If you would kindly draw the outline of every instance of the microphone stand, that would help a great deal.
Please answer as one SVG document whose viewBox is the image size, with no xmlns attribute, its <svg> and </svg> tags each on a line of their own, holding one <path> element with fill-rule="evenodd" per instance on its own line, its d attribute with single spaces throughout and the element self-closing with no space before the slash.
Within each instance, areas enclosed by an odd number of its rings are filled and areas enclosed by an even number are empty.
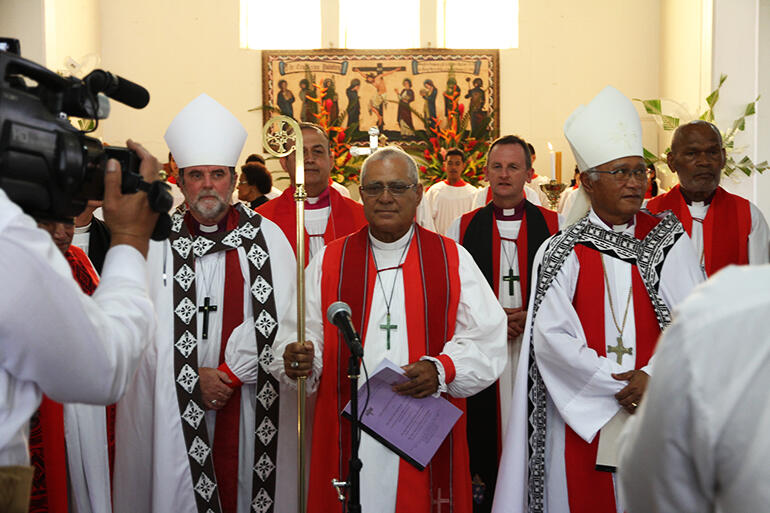
<svg viewBox="0 0 770 513">
<path fill-rule="evenodd" d="M 362 463 L 359 457 L 359 451 L 361 432 L 358 409 L 358 378 L 360 374 L 360 362 L 363 357 L 363 350 L 358 340 L 349 340 L 344 330 L 341 330 L 351 351 L 348 361 L 348 375 L 350 387 L 351 417 L 351 451 L 348 463 L 348 480 L 343 482 L 332 478 L 332 485 L 336 488 L 339 500 L 344 503 L 345 498 L 340 488 L 348 488 L 349 490 L 346 508 L 347 513 L 361 513 L 360 492 L 360 474 Z M 358 334 L 354 333 L 355 338 L 358 339 Z"/>
</svg>

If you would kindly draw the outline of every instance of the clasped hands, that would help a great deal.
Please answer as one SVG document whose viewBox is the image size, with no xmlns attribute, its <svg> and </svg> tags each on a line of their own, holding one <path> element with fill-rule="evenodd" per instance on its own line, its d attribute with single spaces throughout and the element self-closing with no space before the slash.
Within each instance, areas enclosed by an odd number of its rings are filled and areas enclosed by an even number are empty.
<svg viewBox="0 0 770 513">
<path fill-rule="evenodd" d="M 401 367 L 410 380 L 402 384 L 393 386 L 393 390 L 399 394 L 419 398 L 423 398 L 434 394 L 438 389 L 439 384 L 438 377 L 438 370 L 433 362 L 426 360 L 422 360 Z M 306 342 L 302 344 L 296 342 L 287 345 L 283 353 L 284 369 L 287 376 L 295 380 L 300 377 L 309 377 L 312 372 L 312 368 L 314 352 L 314 346 L 312 342 Z"/>
<path fill-rule="evenodd" d="M 221 410 L 233 394 L 234 389 L 230 388 L 232 381 L 225 372 L 219 370 L 214 368 L 200 367 L 199 369 L 200 384 L 204 406 L 208 409 L 213 410 Z"/>
</svg>

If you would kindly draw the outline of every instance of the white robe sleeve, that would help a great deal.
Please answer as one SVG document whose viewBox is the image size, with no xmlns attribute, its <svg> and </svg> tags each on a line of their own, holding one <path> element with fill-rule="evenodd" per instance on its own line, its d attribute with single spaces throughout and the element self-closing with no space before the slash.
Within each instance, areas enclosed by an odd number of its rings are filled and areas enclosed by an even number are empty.
<svg viewBox="0 0 770 513">
<path fill-rule="evenodd" d="M 454 337 L 445 344 L 442 353 L 451 359 L 455 368 L 455 379 L 446 385 L 446 392 L 455 397 L 467 397 L 479 392 L 496 381 L 504 369 L 507 359 L 507 318 L 503 310 L 471 256 L 464 248 L 458 245 L 461 287 Z M 427 358 L 437 364 L 441 378 L 445 378 L 445 370 L 440 362 L 434 358 Z M 444 385 L 444 379 L 440 379 L 440 385 Z"/>
<path fill-rule="evenodd" d="M 749 262 L 751 265 L 764 264 L 770 262 L 770 230 L 766 221 L 762 213 L 757 206 L 752 203 L 750 204 L 752 221 L 748 244 Z"/>
<path fill-rule="evenodd" d="M 32 220 L 19 212 L 21 219 L 4 228 L 0 240 L 0 266 L 3 270 L 3 293 L 0 297 L 0 341 L 0 360 L 3 368 L 17 379 L 36 383 L 44 393 L 56 401 L 110 404 L 118 400 L 123 393 L 145 348 L 154 320 L 153 308 L 147 293 L 145 260 L 137 250 L 127 245 L 114 246 L 107 252 L 100 284 L 91 298 L 82 293 L 73 278 L 67 262 L 54 246 L 49 235 L 36 227 Z"/>
<path fill-rule="evenodd" d="M 626 386 L 627 382 L 615 380 L 610 374 L 624 372 L 623 368 L 611 359 L 599 355 L 587 345 L 587 340 L 580 321 L 572 305 L 579 269 L 578 259 L 573 251 L 567 259 L 545 295 L 533 326 L 533 341 L 537 364 L 552 400 L 567 424 L 582 438 L 590 444 L 596 434 L 621 408 L 614 395 Z M 661 272 L 660 293 L 665 303 L 671 309 L 684 299 L 703 277 L 689 239 L 684 233 L 669 251 Z M 652 370 L 652 359 L 650 364 L 641 369 L 649 374 Z M 546 244 L 542 245 L 537 258 L 539 263 Z"/>
<path fill-rule="evenodd" d="M 460 244 L 460 228 L 462 216 L 458 216 L 452 223 L 447 230 L 446 236 L 451 239 L 455 241 L 456 243 Z"/>
<path fill-rule="evenodd" d="M 313 372 L 306 382 L 307 393 L 312 394 L 317 388 L 323 365 L 323 317 L 321 301 L 321 276 L 323 258 L 325 251 L 325 247 L 314 256 L 305 270 L 305 297 L 306 301 L 305 314 L 305 340 L 314 343 L 314 355 Z M 269 367 L 270 371 L 279 381 L 292 387 L 296 387 L 296 381 L 291 379 L 285 374 L 283 356 L 286 346 L 297 341 L 297 333 L 296 322 L 292 325 L 280 326 L 273 345 L 273 360 Z M 296 305 L 296 286 L 292 295 L 292 301 Z"/>
</svg>

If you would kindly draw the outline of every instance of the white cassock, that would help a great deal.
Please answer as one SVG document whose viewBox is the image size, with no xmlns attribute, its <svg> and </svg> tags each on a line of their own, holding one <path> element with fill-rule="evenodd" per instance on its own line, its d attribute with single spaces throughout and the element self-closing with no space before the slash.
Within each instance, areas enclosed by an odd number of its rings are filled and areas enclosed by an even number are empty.
<svg viewBox="0 0 770 513">
<path fill-rule="evenodd" d="M 105 407 L 76 403 L 64 403 L 63 408 L 63 419 L 67 456 L 68 499 L 71 511 L 79 513 L 97 513 L 110 511 L 112 502 Z"/>
<path fill-rule="evenodd" d="M 443 353 L 451 357 L 456 369 L 456 377 L 449 385 L 445 384 L 443 366 L 435 359 L 439 372 L 440 392 L 446 392 L 455 397 L 467 397 L 484 389 L 497 379 L 505 364 L 506 317 L 472 258 L 463 247 L 458 247 L 461 287 L 454 337 L 445 344 Z M 409 364 L 409 350 L 406 329 L 406 318 L 403 279 L 399 269 L 381 271 L 382 286 L 389 296 L 392 290 L 390 322 L 399 327 L 391 332 L 391 344 L 388 350 L 380 325 L 385 323 L 387 308 L 379 282 L 373 294 L 367 331 L 364 341 L 364 364 L 371 373 L 385 357 L 400 366 Z M 395 509 L 398 475 L 399 457 L 367 434 L 362 432 L 360 455 L 363 465 L 361 476 L 361 497 L 362 511 L 368 513 L 392 513 Z M 306 338 L 315 344 L 313 375 L 306 381 L 310 391 L 316 390 L 322 371 L 323 333 L 321 304 L 322 252 L 313 259 L 307 270 L 307 298 Z M 396 267 L 403 258 L 404 247 L 411 242 L 412 229 L 396 242 L 385 243 L 370 237 L 378 268 Z M 274 347 L 275 359 L 271 366 L 272 372 L 284 382 L 294 383 L 284 375 L 282 356 L 286 345 L 295 339 L 275 340 Z M 327 443 L 321 439 L 313 443 Z"/>
<path fill-rule="evenodd" d="M 543 298 L 533 326 L 530 316 L 525 328 L 517 373 L 508 431 L 504 444 L 493 510 L 497 513 L 526 508 L 527 497 L 528 427 L 527 379 L 529 367 L 530 335 L 532 335 L 538 368 L 548 391 L 546 448 L 545 455 L 546 474 L 544 504 L 546 512 L 555 513 L 569 512 L 564 452 L 565 448 L 565 423 L 589 444 L 601 429 L 621 408 L 614 395 L 626 386 L 627 382 L 615 380 L 610 374 L 624 372 L 635 368 L 636 351 L 622 358 L 622 364 L 617 363 L 615 356 L 601 357 L 588 347 L 582 325 L 572 305 L 579 272 L 579 262 L 574 250 L 567 258 Z M 680 303 L 703 278 L 688 237 L 684 233 L 671 248 L 661 269 L 659 293 L 669 310 Z M 609 285 L 604 301 L 604 316 L 607 348 L 617 345 L 618 330 L 613 322 L 609 301 L 610 293 L 619 323 L 624 313 L 618 305 L 625 305 L 631 287 L 632 267 L 628 262 L 602 255 Z M 623 336 L 624 347 L 636 348 L 633 298 L 630 299 Z M 533 275 L 537 275 L 547 244 L 546 240 L 536 255 Z M 634 224 L 612 227 L 616 231 L 633 237 Z M 590 222 L 606 229 L 607 225 L 591 210 L 589 214 Z M 641 369 L 652 376 L 652 358 L 649 364 Z M 536 289 L 533 285 L 530 300 L 532 305 Z M 617 502 L 619 513 L 623 511 L 621 503 Z"/>
<path fill-rule="evenodd" d="M 767 510 L 770 503 L 770 466 L 767 461 L 770 456 L 770 394 L 770 336 L 766 321 L 770 305 L 770 265 L 759 267 L 729 267 L 719 272 L 690 296 L 677 310 L 675 320 L 660 340 L 656 353 L 655 373 L 637 412 L 628 422 L 620 440 L 619 480 L 627 511 L 633 513 L 759 512 Z"/>
<path fill-rule="evenodd" d="M 751 230 L 749 234 L 748 247 L 748 251 L 749 265 L 764 264 L 770 262 L 770 230 L 766 221 L 763 215 L 757 206 L 750 202 L 751 224 Z M 693 202 L 687 206 L 693 219 L 691 237 L 696 254 L 699 258 L 702 266 L 704 262 L 703 251 L 703 227 L 702 222 L 706 216 L 710 205 L 703 202 Z M 696 221 L 700 218 L 700 222 Z"/>
<path fill-rule="evenodd" d="M 474 195 L 472 210 L 485 206 L 488 203 L 487 198 L 489 187 L 488 185 L 482 188 L 478 188 Z M 538 193 L 529 185 L 525 184 L 523 188 L 526 199 L 531 203 L 537 206 L 542 206 Z"/>
<path fill-rule="evenodd" d="M 569 187 L 564 190 L 560 196 L 557 208 L 558 213 L 566 214 L 574 201 L 574 197 L 571 201 L 570 198 L 577 188 Z"/>
<path fill-rule="evenodd" d="M 118 400 L 123 393 L 146 346 L 146 335 L 154 326 L 153 310 L 146 291 L 144 258 L 138 250 L 126 245 L 118 245 L 108 250 L 100 283 L 92 297 L 85 295 L 74 280 L 68 262 L 52 242 L 50 235 L 37 227 L 35 221 L 8 199 L 4 191 L 0 188 L 0 262 L 3 272 L 0 300 L 0 423 L 0 466 L 29 465 L 28 421 L 40 404 L 42 392 L 57 402 L 84 401 L 95 404 L 110 404 Z"/>
<path fill-rule="evenodd" d="M 327 206 L 319 209 L 313 209 L 305 208 L 305 228 L 309 236 L 308 248 L 308 253 L 306 256 L 306 262 L 309 262 L 325 245 L 324 236 L 331 211 L 331 207 Z M 311 205 L 317 202 L 319 198 L 307 198 L 306 203 Z"/>
<path fill-rule="evenodd" d="M 266 194 L 265 195 L 269 200 L 273 199 L 281 195 L 282 191 L 273 186 L 270 191 Z"/>
<path fill-rule="evenodd" d="M 427 202 L 435 227 L 435 231 L 440 234 L 444 235 L 454 219 L 463 214 L 472 210 L 474 194 L 478 190 L 473 186 L 467 183 L 460 186 L 454 186 L 450 185 L 445 181 L 441 181 L 432 185 L 427 191 L 424 196 L 423 201 Z"/>
<path fill-rule="evenodd" d="M 436 232 L 436 228 L 433 219 L 429 205 L 424 196 L 422 200 L 418 205 L 416 213 L 416 222 L 422 227 L 431 231 Z"/>
<path fill-rule="evenodd" d="M 174 344 L 173 255 L 169 242 L 151 243 L 148 259 L 150 294 L 155 304 L 158 320 L 155 338 L 125 398 L 119 403 L 116 424 L 116 457 L 114 503 L 116 513 L 140 511 L 167 512 L 197 512 L 188 456 L 183 434 L 174 378 Z M 252 308 L 250 269 L 243 248 L 239 246 L 238 251 L 244 283 L 244 322 L 233 330 L 225 350 L 225 363 L 242 382 L 241 399 L 238 480 L 238 512 L 247 512 L 252 496 L 251 491 L 254 444 L 255 386 L 259 367 Z M 226 252 L 221 251 L 195 259 L 197 304 L 203 304 L 203 297 L 209 297 L 212 304 L 220 306 L 220 311 L 209 314 L 208 339 L 202 339 L 202 318 L 197 321 L 198 367 L 218 368 L 220 355 Z M 292 300 L 296 273 L 294 253 L 283 233 L 273 222 L 263 218 L 260 229 L 269 250 L 273 289 L 279 330 L 296 331 L 295 304 Z M 212 446 L 217 412 L 207 409 L 205 417 Z"/>
</svg>

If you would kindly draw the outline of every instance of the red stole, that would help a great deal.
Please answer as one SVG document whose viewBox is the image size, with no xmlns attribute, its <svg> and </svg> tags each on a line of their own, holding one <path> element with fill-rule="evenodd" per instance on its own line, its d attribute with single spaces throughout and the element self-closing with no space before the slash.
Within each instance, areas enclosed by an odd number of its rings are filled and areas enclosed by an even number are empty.
<svg viewBox="0 0 770 513">
<path fill-rule="evenodd" d="M 415 225 L 416 232 L 403 264 L 402 275 L 405 291 L 410 363 L 425 355 L 437 356 L 445 367 L 447 384 L 454 379 L 454 367 L 449 357 L 440 354 L 445 343 L 453 337 L 460 292 L 459 261 L 457 247 L 451 240 Z M 349 423 L 339 423 L 338 414 L 349 400 L 348 383 L 346 374 L 349 352 L 336 327 L 324 321 L 323 377 L 320 382 L 314 427 L 314 439 L 330 441 L 323 444 L 313 444 L 308 504 L 308 513 L 338 511 L 341 505 L 329 483 L 331 478 L 347 475 L 350 440 Z M 465 416 L 462 416 L 433 459 L 429 467 L 421 472 L 404 461 L 400 461 L 396 505 L 396 512 L 428 512 L 434 509 L 433 500 L 450 496 L 456 513 L 470 513 L 472 509 L 471 488 L 467 469 L 469 464 L 465 434 Z M 337 300 L 345 301 L 351 306 L 355 327 L 365 338 L 371 301 L 376 282 L 376 270 L 370 251 L 367 226 L 354 234 L 328 245 L 324 256 L 322 280 L 322 309 Z M 448 397 L 452 403 L 464 410 L 464 400 Z M 430 264 L 422 267 L 421 260 Z"/>
<path fill-rule="evenodd" d="M 599 434 L 589 445 L 565 424 L 565 462 L 570 513 L 616 513 L 616 505 L 611 473 L 595 470 Z M 605 287 L 601 255 L 598 251 L 582 245 L 576 245 L 574 249 L 580 263 L 580 267 L 573 304 L 587 338 L 588 347 L 594 350 L 600 356 L 606 356 L 605 319 L 604 297 Z M 636 340 L 636 369 L 642 368 L 653 354 L 660 331 L 656 316 L 637 266 L 632 265 L 632 287 Z M 660 220 L 640 212 L 636 217 L 635 237 L 642 240 Z"/>
<path fill-rule="evenodd" d="M 63 406 L 44 395 L 39 407 L 37 423 L 33 419 L 32 424 L 37 424 L 31 428 L 30 443 L 31 458 L 36 465 L 30 511 L 48 511 L 52 513 L 68 513 L 66 443 L 63 419 Z M 70 266 L 73 276 L 83 292 L 91 296 L 98 285 L 99 278 L 85 252 L 75 246 L 70 246 L 64 255 Z M 107 422 L 110 470 L 112 470 L 114 451 L 114 405 L 106 407 L 112 409 L 113 415 L 107 412 Z M 109 422 L 111 417 L 113 422 Z"/>
<path fill-rule="evenodd" d="M 748 254 L 748 239 L 751 229 L 751 212 L 749 200 L 729 193 L 718 186 L 703 222 L 703 262 L 707 276 L 711 276 L 722 268 L 730 264 L 745 265 L 749 263 Z M 647 209 L 654 213 L 670 210 L 679 218 L 688 235 L 692 234 L 692 216 L 678 184 L 667 193 L 656 197 L 648 202 Z"/>
<path fill-rule="evenodd" d="M 331 211 L 328 219 L 323 241 L 327 244 L 336 239 L 352 233 L 367 224 L 363 211 L 363 206 L 356 202 L 343 196 L 332 187 L 328 187 Z M 293 197 L 295 191 L 294 187 L 289 187 L 278 197 L 269 201 L 256 210 L 257 212 L 278 225 L 290 243 L 296 255 L 296 203 Z M 309 247 L 309 235 L 305 229 L 305 248 Z M 305 266 L 309 263 L 306 259 Z"/>
</svg>

